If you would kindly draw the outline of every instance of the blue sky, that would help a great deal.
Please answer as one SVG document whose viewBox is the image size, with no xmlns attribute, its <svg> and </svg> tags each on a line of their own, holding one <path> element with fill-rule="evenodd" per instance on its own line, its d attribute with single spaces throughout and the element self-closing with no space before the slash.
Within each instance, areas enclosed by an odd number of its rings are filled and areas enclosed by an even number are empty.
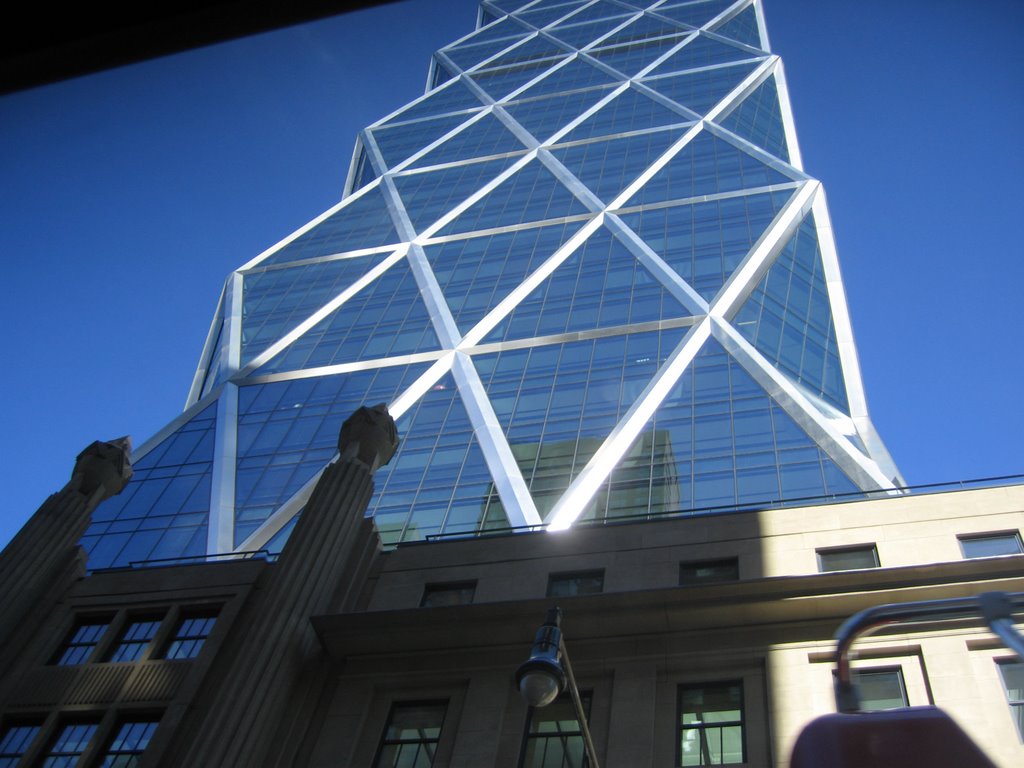
<svg viewBox="0 0 1024 768">
<path fill-rule="evenodd" d="M 0 513 L 0 546 L 69 475 L 75 455 L 90 442 L 131 433 L 138 445 L 181 411 L 223 281 L 230 272 L 339 200 L 356 131 L 422 93 L 430 52 L 473 29 L 475 0 L 411 0 L 0 97 L 0 318 L 7 329 L 0 423 L 5 494 Z M 873 422 L 911 485 L 1023 472 L 1024 323 L 1021 316 L 1024 252 L 1021 236 L 1024 164 L 1018 128 L 1024 123 L 1024 4 L 1010 0 L 917 0 L 823 3 L 817 0 L 764 0 L 772 49 L 783 57 L 806 171 L 825 182 Z"/>
</svg>

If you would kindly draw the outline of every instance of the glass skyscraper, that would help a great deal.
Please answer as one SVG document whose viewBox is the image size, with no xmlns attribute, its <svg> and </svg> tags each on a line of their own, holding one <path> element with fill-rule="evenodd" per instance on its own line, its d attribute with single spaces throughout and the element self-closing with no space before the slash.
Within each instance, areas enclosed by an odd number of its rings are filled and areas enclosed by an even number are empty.
<svg viewBox="0 0 1024 768">
<path fill-rule="evenodd" d="M 426 94 L 360 132 L 343 201 L 229 275 L 184 413 L 135 452 L 135 477 L 123 493 L 100 506 L 84 539 L 92 568 L 216 553 L 280 549 L 322 469 L 333 458 L 340 423 L 359 405 L 387 402 L 403 441 L 392 463 L 379 472 L 371 512 L 385 543 L 543 526 L 558 531 L 581 521 L 703 513 L 894 488 L 901 481 L 868 417 L 821 183 L 803 173 L 780 60 L 769 52 L 761 7 L 750 0 L 533 0 L 485 0 L 477 29 L 434 55 Z"/>
</svg>

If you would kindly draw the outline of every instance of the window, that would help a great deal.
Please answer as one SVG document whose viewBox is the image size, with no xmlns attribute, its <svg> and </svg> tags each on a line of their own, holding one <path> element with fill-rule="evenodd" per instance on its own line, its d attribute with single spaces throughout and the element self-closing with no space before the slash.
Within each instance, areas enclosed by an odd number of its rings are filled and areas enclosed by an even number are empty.
<svg viewBox="0 0 1024 768">
<path fill-rule="evenodd" d="M 603 589 L 603 583 L 604 573 L 602 569 L 593 571 L 549 575 L 547 597 L 562 597 L 601 593 Z"/>
<path fill-rule="evenodd" d="M 566 693 L 544 708 L 531 708 L 519 768 L 574 768 L 588 765 L 585 754 L 584 740 L 571 695 Z M 583 691 L 580 695 L 585 715 L 589 723 L 592 696 L 591 692 Z"/>
<path fill-rule="evenodd" d="M 165 659 L 191 659 L 197 657 L 205 641 L 212 630 L 218 613 L 216 609 L 210 609 L 201 612 L 197 612 L 183 615 L 179 622 L 172 639 L 164 655 Z"/>
<path fill-rule="evenodd" d="M 150 617 L 131 620 L 124 628 L 117 643 L 107 655 L 106 662 L 131 662 L 136 661 L 141 657 L 156 633 L 161 623 L 161 617 Z"/>
<path fill-rule="evenodd" d="M 14 768 L 25 753 L 40 730 L 40 723 L 9 723 L 0 733 L 0 768 Z"/>
<path fill-rule="evenodd" d="M 60 727 L 41 764 L 42 768 L 70 768 L 76 764 L 96 732 L 98 724 L 94 722 L 76 721 L 65 723 Z"/>
<path fill-rule="evenodd" d="M 392 707 L 374 766 L 376 768 L 428 768 L 433 764 L 448 702 L 421 702 L 417 703 L 396 703 Z"/>
<path fill-rule="evenodd" d="M 109 625 L 111 618 L 95 618 L 77 621 L 68 637 L 52 659 L 50 664 L 59 665 L 77 665 L 87 661 Z"/>
<path fill-rule="evenodd" d="M 475 595 L 476 581 L 468 582 L 441 584 L 429 584 L 425 586 L 423 596 L 420 603 L 421 607 L 431 607 L 471 604 Z"/>
<path fill-rule="evenodd" d="M 139 762 L 139 758 L 147 747 L 159 722 L 155 719 L 139 719 L 121 722 L 111 742 L 103 754 L 96 768 L 135 768 Z"/>
<path fill-rule="evenodd" d="M 698 766 L 743 763 L 745 754 L 743 695 L 742 681 L 679 686 L 679 752 L 677 764 L 681 766 Z"/>
<path fill-rule="evenodd" d="M 830 572 L 855 569 L 876 568 L 880 565 L 875 544 L 822 550 L 817 551 L 820 572 Z"/>
<path fill-rule="evenodd" d="M 902 670 L 899 666 L 889 668 L 865 669 L 852 669 L 852 681 L 857 689 L 861 711 L 879 711 L 909 706 Z"/>
<path fill-rule="evenodd" d="M 694 585 L 739 580 L 739 566 L 737 557 L 726 559 L 680 563 L 679 585 Z"/>
<path fill-rule="evenodd" d="M 1011 713 L 1020 739 L 1024 742 L 1024 662 L 1012 660 L 998 661 L 999 672 L 1002 678 L 1004 689 L 1010 708 Z"/>
<path fill-rule="evenodd" d="M 965 558 L 979 558 L 1006 555 L 1023 554 L 1024 550 L 1019 532 L 1015 531 L 991 533 L 958 537 Z"/>
</svg>

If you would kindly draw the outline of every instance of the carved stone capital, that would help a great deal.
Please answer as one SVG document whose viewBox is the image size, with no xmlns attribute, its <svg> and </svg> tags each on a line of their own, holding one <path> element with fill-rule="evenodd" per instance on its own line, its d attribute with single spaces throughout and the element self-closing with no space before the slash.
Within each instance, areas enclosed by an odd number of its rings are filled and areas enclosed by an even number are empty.
<svg viewBox="0 0 1024 768">
<path fill-rule="evenodd" d="M 133 472 L 130 461 L 131 443 L 130 437 L 126 436 L 108 442 L 96 441 L 91 444 L 78 455 L 69 485 L 84 496 L 92 497 L 98 489 L 103 488 L 100 500 L 108 498 L 121 492 L 131 478 Z"/>
<path fill-rule="evenodd" d="M 388 412 L 386 404 L 382 403 L 371 407 L 363 406 L 357 409 L 343 424 L 339 435 L 338 448 L 342 460 L 356 460 L 366 465 L 371 472 L 388 463 L 396 451 L 399 441 L 395 422 Z"/>
</svg>

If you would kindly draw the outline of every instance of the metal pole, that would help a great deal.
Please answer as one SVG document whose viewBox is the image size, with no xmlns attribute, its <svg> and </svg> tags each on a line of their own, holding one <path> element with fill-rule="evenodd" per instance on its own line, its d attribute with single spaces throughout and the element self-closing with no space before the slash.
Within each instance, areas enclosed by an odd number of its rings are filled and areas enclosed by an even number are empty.
<svg viewBox="0 0 1024 768">
<path fill-rule="evenodd" d="M 595 749 L 572 668 L 564 641 L 564 637 L 560 637 L 560 655 L 566 673 L 569 691 L 572 699 L 583 738 L 585 751 L 590 768 L 600 768 Z"/>
</svg>

